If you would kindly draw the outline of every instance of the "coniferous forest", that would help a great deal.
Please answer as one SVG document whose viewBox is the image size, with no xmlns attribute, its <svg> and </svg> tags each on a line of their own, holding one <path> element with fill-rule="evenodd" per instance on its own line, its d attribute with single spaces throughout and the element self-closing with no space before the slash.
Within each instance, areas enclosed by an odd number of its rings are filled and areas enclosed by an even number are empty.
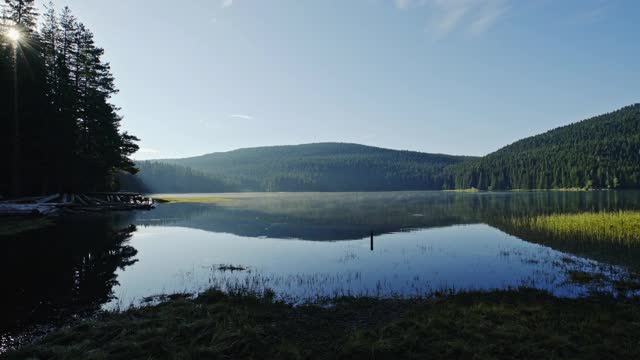
<svg viewBox="0 0 640 360">
<path fill-rule="evenodd" d="M 600 189 L 640 188 L 640 104 L 634 104 L 621 109 L 549 131 L 545 133 L 518 141 L 476 161 L 462 164 L 450 169 L 447 182 L 450 188 L 462 189 L 475 188 L 483 190 L 536 189 L 565 189 L 569 188 Z"/>
<path fill-rule="evenodd" d="M 266 147 L 242 149 L 224 153 L 215 153 L 193 158 L 137 162 L 140 172 L 136 177 L 124 176 L 122 182 L 128 190 L 164 192 L 289 191 L 379 191 L 444 189 L 445 171 L 449 166 L 476 159 L 469 157 L 392 150 L 355 144 L 335 143 L 317 143 L 303 145 Z"/>
<path fill-rule="evenodd" d="M 328 143 L 252 148 L 188 158 L 139 162 L 140 174 L 135 177 L 125 177 L 128 189 L 157 192 L 287 191 L 364 191 L 477 189 L 482 190 L 585 189 L 627 189 L 640 187 L 640 105 L 636 104 L 518 141 L 484 157 L 465 157 L 392 150 L 354 144 Z"/>
<path fill-rule="evenodd" d="M 118 187 L 116 174 L 123 172 L 136 173 L 135 163 L 128 157 L 138 150 L 137 138 L 120 130 L 121 117 L 110 99 L 117 92 L 109 64 L 104 59 L 104 50 L 95 43 L 91 30 L 75 17 L 69 8 L 57 9 L 50 2 L 43 14 L 39 14 L 34 0 L 3 0 L 1 27 L 5 36 L 0 37 L 0 105 L 2 120 L 0 124 L 0 158 L 2 165 L 0 176 L 0 195 L 11 196 L 68 192 L 111 190 Z"/>
</svg>

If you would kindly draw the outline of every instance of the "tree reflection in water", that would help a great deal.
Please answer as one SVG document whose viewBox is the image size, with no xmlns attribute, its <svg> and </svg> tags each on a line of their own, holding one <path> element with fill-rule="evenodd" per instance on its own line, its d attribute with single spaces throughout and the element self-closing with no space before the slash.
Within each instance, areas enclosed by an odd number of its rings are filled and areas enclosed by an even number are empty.
<svg viewBox="0 0 640 360">
<path fill-rule="evenodd" d="M 124 268 L 135 263 L 137 251 L 126 243 L 137 228 L 131 224 L 132 214 L 113 214 L 60 218 L 54 227 L 29 232 L 14 236 L 8 236 L 0 239 L 0 266 L 3 276 L 3 301 L 4 306 L 0 307 L 0 335 L 4 337 L 3 342 L 7 342 L 11 332 L 23 330 L 36 324 L 53 324 L 62 322 L 74 315 L 88 314 L 96 311 L 112 297 L 112 289 L 117 283 L 115 272 L 119 268 Z"/>
</svg>

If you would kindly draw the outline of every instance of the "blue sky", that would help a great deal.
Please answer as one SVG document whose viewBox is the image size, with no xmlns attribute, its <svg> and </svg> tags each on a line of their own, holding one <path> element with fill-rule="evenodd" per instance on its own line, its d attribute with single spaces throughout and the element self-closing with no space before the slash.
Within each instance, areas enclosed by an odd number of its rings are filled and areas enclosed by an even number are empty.
<svg viewBox="0 0 640 360">
<path fill-rule="evenodd" d="M 161 0 L 58 0 L 56 6 L 67 5 L 94 32 L 99 45 L 105 48 L 120 91 L 113 101 L 122 108 L 123 128 L 142 138 L 138 159 L 178 157 L 256 146 L 332 141 L 352 142 L 391 148 L 453 154 L 484 155 L 520 138 L 640 101 L 640 20 L 640 1 L 592 0 L 198 0 L 167 1 Z"/>
</svg>

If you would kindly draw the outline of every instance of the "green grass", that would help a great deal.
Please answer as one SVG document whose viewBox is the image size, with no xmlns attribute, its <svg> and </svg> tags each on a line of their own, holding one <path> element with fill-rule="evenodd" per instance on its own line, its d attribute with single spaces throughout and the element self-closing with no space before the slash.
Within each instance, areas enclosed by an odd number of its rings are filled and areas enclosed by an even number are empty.
<svg viewBox="0 0 640 360">
<path fill-rule="evenodd" d="M 11 236 L 19 234 L 25 232 L 35 230 L 53 225 L 54 223 L 52 219 L 41 217 L 7 217 L 5 218 L 0 218 L 0 236 Z"/>
<path fill-rule="evenodd" d="M 509 220 L 512 226 L 525 230 L 549 235 L 555 238 L 585 240 L 603 242 L 613 242 L 628 245 L 640 245 L 640 211 L 619 211 L 617 212 L 593 212 L 574 214 L 556 214 L 527 217 L 516 217 Z"/>
<path fill-rule="evenodd" d="M 543 192 L 547 191 L 554 192 L 583 192 L 590 191 L 590 189 L 584 188 L 553 188 L 549 189 L 525 189 L 495 190 L 489 189 L 491 190 L 483 190 L 489 192 L 495 191 L 498 192 L 506 191 L 513 192 Z M 452 192 L 471 193 L 480 192 L 484 191 L 476 188 L 469 188 L 465 189 L 442 190 L 445 192 Z"/>
<path fill-rule="evenodd" d="M 233 199 L 218 197 L 208 197 L 205 196 L 201 197 L 162 197 L 154 198 L 154 201 L 161 203 L 176 203 L 180 202 L 195 203 L 211 203 L 227 201 L 231 201 Z"/>
<path fill-rule="evenodd" d="M 333 300 L 332 306 L 307 305 L 297 306 L 274 300 L 272 292 L 260 297 L 253 294 L 225 294 L 217 290 L 209 290 L 195 299 L 179 295 L 164 303 L 100 316 L 53 333 L 38 343 L 6 355 L 7 359 L 306 359 L 450 359 L 625 359 L 640 358 L 640 298 L 591 297 L 576 299 L 557 298 L 538 290 L 522 289 L 509 291 L 459 293 L 418 300 L 359 298 L 342 298 Z"/>
<path fill-rule="evenodd" d="M 587 188 L 582 188 L 577 187 L 573 188 L 561 188 L 539 189 L 512 189 L 508 191 L 515 192 L 525 192 L 540 191 L 561 192 L 583 192 L 592 191 L 591 189 Z"/>
</svg>

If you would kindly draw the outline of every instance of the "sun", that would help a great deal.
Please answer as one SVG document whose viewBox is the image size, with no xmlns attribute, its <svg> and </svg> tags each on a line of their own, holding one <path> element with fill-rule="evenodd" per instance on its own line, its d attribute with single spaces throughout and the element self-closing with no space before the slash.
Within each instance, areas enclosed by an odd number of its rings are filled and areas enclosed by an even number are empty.
<svg viewBox="0 0 640 360">
<path fill-rule="evenodd" d="M 21 36 L 20 32 L 16 29 L 14 28 L 10 28 L 7 33 L 7 37 L 11 40 L 15 42 L 19 41 Z"/>
</svg>

